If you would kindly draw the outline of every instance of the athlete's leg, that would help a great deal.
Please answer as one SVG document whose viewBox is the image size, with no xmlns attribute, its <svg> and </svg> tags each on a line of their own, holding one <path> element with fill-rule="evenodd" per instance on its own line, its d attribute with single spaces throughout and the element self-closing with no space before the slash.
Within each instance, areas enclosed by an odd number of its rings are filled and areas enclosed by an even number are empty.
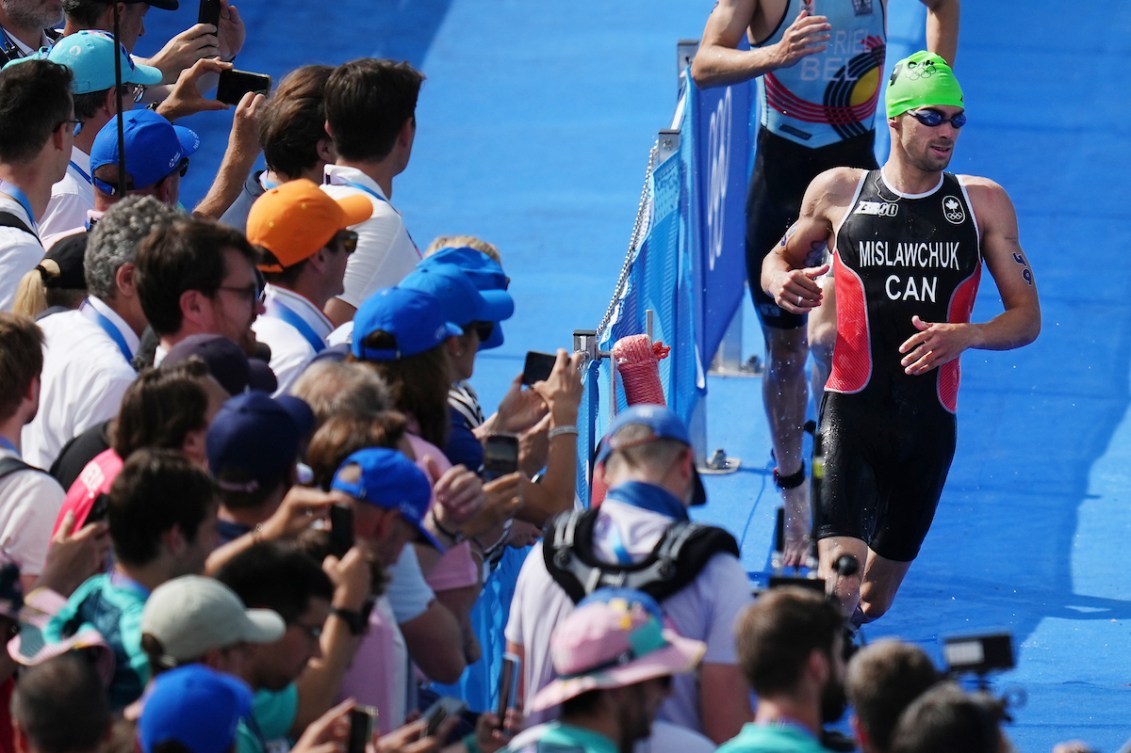
<svg viewBox="0 0 1131 753">
<path fill-rule="evenodd" d="M 898 590 L 911 565 L 910 561 L 905 562 L 888 559 L 869 550 L 860 587 L 859 602 L 859 610 L 863 617 L 862 622 L 869 622 L 883 616 L 891 606 Z"/>
<path fill-rule="evenodd" d="M 863 540 L 845 536 L 834 536 L 818 540 L 819 565 L 817 574 L 825 580 L 827 593 L 840 603 L 846 618 L 853 618 L 859 608 L 861 597 L 861 585 L 863 573 L 861 563 L 867 563 L 869 552 L 867 545 Z M 858 565 L 851 574 L 843 575 L 835 567 L 839 559 L 846 555 L 853 557 Z"/>
<path fill-rule="evenodd" d="M 763 327 L 767 354 L 767 364 L 763 379 L 763 397 L 785 510 L 785 546 L 783 565 L 792 566 L 805 564 L 810 548 L 811 517 L 809 483 L 805 477 L 802 459 L 802 438 L 808 398 L 804 367 L 808 351 L 805 327 L 786 329 Z"/>
</svg>

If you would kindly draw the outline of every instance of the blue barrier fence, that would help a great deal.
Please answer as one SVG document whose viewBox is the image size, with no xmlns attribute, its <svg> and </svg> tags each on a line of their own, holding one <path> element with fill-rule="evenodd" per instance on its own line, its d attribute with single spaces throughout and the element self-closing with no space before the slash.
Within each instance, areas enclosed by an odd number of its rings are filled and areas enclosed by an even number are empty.
<svg viewBox="0 0 1131 753">
<path fill-rule="evenodd" d="M 685 68 L 681 74 L 681 91 L 671 129 L 662 132 L 651 152 L 642 198 L 624 267 L 608 310 L 597 331 L 597 346 L 607 353 L 620 338 L 646 332 L 651 311 L 651 336 L 671 348 L 669 357 L 659 362 L 659 378 L 669 405 L 689 426 L 706 393 L 706 372 L 744 295 L 745 270 L 743 249 L 745 191 L 752 148 L 749 130 L 750 97 L 748 84 L 700 91 Z M 590 361 L 585 376 L 586 396 L 582 403 L 578 488 L 583 504 L 588 504 L 589 465 L 596 442 L 614 413 L 626 407 L 625 394 L 610 358 Z"/>
</svg>

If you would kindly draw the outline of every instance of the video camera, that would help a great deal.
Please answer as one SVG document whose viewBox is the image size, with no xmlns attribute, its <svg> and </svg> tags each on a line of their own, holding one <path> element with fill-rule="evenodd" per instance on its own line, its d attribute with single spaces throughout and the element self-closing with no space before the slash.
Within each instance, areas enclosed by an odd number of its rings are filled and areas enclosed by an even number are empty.
<svg viewBox="0 0 1131 753">
<path fill-rule="evenodd" d="M 1016 666 L 1012 635 L 1008 633 L 988 633 L 978 635 L 947 637 L 943 638 L 943 660 L 945 673 L 956 680 L 965 675 L 972 675 L 977 689 L 1003 722 L 1013 722 L 1009 709 L 1023 707 L 1028 697 L 1021 688 L 1009 688 L 999 696 L 991 694 L 988 678 L 990 674 L 1011 669 Z"/>
</svg>

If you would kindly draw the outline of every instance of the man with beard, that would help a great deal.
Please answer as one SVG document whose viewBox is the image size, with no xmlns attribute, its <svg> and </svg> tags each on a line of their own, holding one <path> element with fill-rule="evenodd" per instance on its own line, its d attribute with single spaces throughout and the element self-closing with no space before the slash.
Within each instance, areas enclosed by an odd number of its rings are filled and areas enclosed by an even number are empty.
<svg viewBox="0 0 1131 753">
<path fill-rule="evenodd" d="M 30 55 L 42 47 L 49 47 L 60 35 L 53 28 L 63 21 L 63 9 L 61 0 L 0 0 L 0 66 L 10 61 Z"/>
<path fill-rule="evenodd" d="M 255 355 L 257 342 L 251 325 L 262 310 L 262 283 L 255 269 L 256 252 L 240 232 L 212 221 L 185 217 L 162 227 L 151 234 L 140 244 L 137 256 L 137 289 L 143 311 L 159 341 L 155 358 L 157 365 L 172 347 L 193 334 L 220 334 L 236 342 L 250 355 Z"/>
<path fill-rule="evenodd" d="M 531 728 L 512 740 L 506 751 L 515 753 L 630 753 L 634 743 L 650 736 L 658 707 L 670 692 L 672 675 L 694 671 L 706 649 L 706 643 L 682 637 L 665 627 L 659 606 L 645 593 L 627 589 L 599 589 L 577 604 L 577 608 L 555 629 L 551 643 L 552 662 L 559 678 L 545 687 L 532 699 L 530 710 L 539 711 L 560 705 L 560 720 Z"/>
<path fill-rule="evenodd" d="M 819 742 L 823 723 L 834 721 L 842 715 L 846 706 L 844 687 L 844 621 L 835 602 L 810 589 L 791 587 L 774 588 L 761 596 L 743 613 L 736 628 L 737 647 L 740 665 L 758 700 L 754 721 L 745 725 L 737 736 L 720 747 L 718 753 L 825 753 L 828 749 Z"/>
<path fill-rule="evenodd" d="M 888 610 L 930 527 L 955 449 L 959 356 L 969 348 L 1004 350 L 1024 346 L 1038 337 L 1041 315 L 1033 274 L 1020 244 L 1016 213 L 1004 188 L 987 178 L 946 173 L 960 130 L 967 121 L 962 91 L 950 67 L 938 56 L 922 50 L 896 63 L 885 94 L 892 151 L 880 170 L 838 168 L 822 173 L 808 186 L 800 218 L 762 265 L 762 286 L 785 311 L 804 314 L 822 303 L 821 288 L 815 280 L 828 266 L 811 267 L 805 260 L 824 247 L 832 248 L 837 293 L 838 337 L 822 406 L 816 456 L 823 456 L 823 477 L 814 499 L 814 534 L 818 541 L 820 572 L 855 625 L 876 619 Z M 1005 310 L 987 322 L 970 322 L 983 260 L 994 280 Z M 844 555 L 855 557 L 863 569 L 842 577 L 832 567 Z"/>
</svg>

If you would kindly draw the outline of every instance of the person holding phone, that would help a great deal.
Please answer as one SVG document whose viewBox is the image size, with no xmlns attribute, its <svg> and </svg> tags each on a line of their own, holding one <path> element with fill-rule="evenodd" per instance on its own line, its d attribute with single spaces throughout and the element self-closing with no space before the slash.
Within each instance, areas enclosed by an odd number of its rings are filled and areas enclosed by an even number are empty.
<svg viewBox="0 0 1131 753">
<path fill-rule="evenodd" d="M 840 165 L 874 169 L 875 109 L 879 100 L 886 47 L 888 0 L 719 0 L 712 9 L 690 72 L 696 84 L 705 88 L 756 80 L 761 116 L 754 167 L 747 197 L 746 263 L 749 286 L 765 342 L 767 366 L 763 384 L 763 399 L 776 466 L 773 477 L 782 495 L 785 512 L 785 565 L 804 565 L 810 550 L 810 493 L 801 449 L 808 400 L 805 366 L 810 351 L 814 357 L 812 391 L 817 401 L 828 375 L 836 332 L 835 300 L 832 285 L 823 284 L 822 304 L 802 314 L 782 309 L 760 286 L 762 262 L 799 214 L 806 187 L 820 172 Z M 957 45 L 960 0 L 920 0 L 927 8 L 926 33 L 928 48 L 954 63 Z M 737 49 L 745 36 L 751 49 Z M 744 169 L 748 155 L 737 155 Z"/>
</svg>

